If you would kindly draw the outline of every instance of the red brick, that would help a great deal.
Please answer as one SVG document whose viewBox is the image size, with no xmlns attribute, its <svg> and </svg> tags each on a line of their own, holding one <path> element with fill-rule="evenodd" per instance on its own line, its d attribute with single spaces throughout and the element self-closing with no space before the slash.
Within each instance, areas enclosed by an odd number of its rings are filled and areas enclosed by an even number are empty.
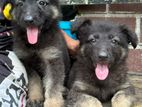
<svg viewBox="0 0 142 107">
<path fill-rule="evenodd" d="M 142 17 L 141 19 L 141 23 L 140 32 L 141 30 L 140 39 L 141 44 L 142 42 Z"/>
<path fill-rule="evenodd" d="M 80 14 L 81 13 L 88 13 L 101 12 L 105 12 L 106 10 L 106 5 L 104 4 L 98 4 L 96 5 L 78 5 L 77 8 Z"/>
<path fill-rule="evenodd" d="M 122 4 L 111 4 L 109 10 L 112 12 L 118 12 L 116 11 L 123 12 L 128 12 L 137 13 L 141 13 L 142 11 L 142 3 L 122 3 L 124 4 L 120 3 Z M 82 13 L 88 13 L 101 12 L 105 12 L 106 10 L 106 4 L 94 4 L 92 5 L 79 5 L 75 6 L 77 7 L 79 12 Z"/>
<path fill-rule="evenodd" d="M 131 49 L 129 52 L 128 59 L 127 58 L 127 63 L 129 70 L 129 71 L 142 72 L 142 50 L 138 49 L 134 50 L 135 49 Z"/>
<path fill-rule="evenodd" d="M 125 4 L 111 4 L 110 7 L 110 11 L 116 11 L 114 12 L 119 11 L 124 11 L 122 12 L 126 11 L 124 12 L 130 12 L 141 13 L 142 11 L 142 3 L 127 3 Z"/>
</svg>

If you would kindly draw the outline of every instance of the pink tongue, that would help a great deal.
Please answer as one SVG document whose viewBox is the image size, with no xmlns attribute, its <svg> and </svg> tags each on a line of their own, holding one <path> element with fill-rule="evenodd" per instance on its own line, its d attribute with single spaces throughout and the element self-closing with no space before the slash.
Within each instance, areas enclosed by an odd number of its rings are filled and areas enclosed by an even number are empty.
<svg viewBox="0 0 142 107">
<path fill-rule="evenodd" d="M 36 44 L 38 39 L 38 28 L 34 27 L 28 27 L 27 30 L 27 34 L 28 42 L 31 44 Z"/>
<path fill-rule="evenodd" d="M 99 80 L 105 80 L 107 77 L 109 73 L 108 65 L 105 65 L 97 64 L 97 66 L 95 70 L 96 75 Z"/>
</svg>

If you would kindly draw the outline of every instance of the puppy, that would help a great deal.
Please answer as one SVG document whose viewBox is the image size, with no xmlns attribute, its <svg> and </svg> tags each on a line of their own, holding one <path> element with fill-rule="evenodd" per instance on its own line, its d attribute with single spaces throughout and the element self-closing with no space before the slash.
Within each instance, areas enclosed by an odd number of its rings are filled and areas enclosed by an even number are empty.
<svg viewBox="0 0 142 107">
<path fill-rule="evenodd" d="M 111 22 L 107 21 L 94 22 L 88 19 L 84 19 L 86 20 L 78 20 L 73 24 L 72 28 L 73 32 L 76 32 L 78 39 L 79 37 L 80 43 L 80 49 L 78 53 L 77 60 L 74 64 L 71 70 L 69 78 L 68 86 L 70 90 L 67 97 L 67 107 L 104 107 L 108 106 L 117 107 L 131 107 L 136 99 L 132 96 L 136 93 L 135 92 L 133 88 L 128 82 L 126 73 L 128 70 L 126 63 L 126 61 L 128 54 L 128 44 L 131 43 L 131 45 L 135 48 L 136 48 L 138 39 L 137 38 L 136 34 L 130 30 L 124 25 L 115 24 Z"/>
<path fill-rule="evenodd" d="M 62 34 L 57 24 L 60 17 L 60 10 L 58 0 L 16 0 L 13 11 L 12 10 L 13 21 L 16 25 L 15 29 L 14 46 L 14 50 L 17 55 L 19 58 L 23 63 L 27 71 L 29 82 L 28 89 L 28 98 L 27 107 L 63 107 L 64 103 L 63 95 L 64 89 L 64 83 L 65 75 L 67 72 L 69 68 L 70 64 L 69 57 L 66 45 Z"/>
</svg>

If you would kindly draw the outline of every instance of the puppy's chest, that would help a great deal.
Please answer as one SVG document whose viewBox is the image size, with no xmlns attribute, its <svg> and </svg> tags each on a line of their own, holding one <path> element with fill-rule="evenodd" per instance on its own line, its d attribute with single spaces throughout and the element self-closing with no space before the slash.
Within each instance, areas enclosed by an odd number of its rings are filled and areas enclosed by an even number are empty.
<svg viewBox="0 0 142 107">
<path fill-rule="evenodd" d="M 51 60 L 56 58 L 61 57 L 62 52 L 61 52 L 60 48 L 59 48 L 55 46 L 48 46 L 48 47 L 41 49 L 23 49 L 25 48 L 21 49 L 16 49 L 16 51 L 15 51 L 18 57 L 23 59 L 27 58 L 33 58 L 39 56 L 37 57 L 43 60 Z M 34 59 L 30 59 L 32 60 Z"/>
<path fill-rule="evenodd" d="M 60 55 L 58 54 L 61 54 L 57 52 L 57 48 L 56 50 L 53 46 L 52 48 L 45 49 L 37 51 L 35 51 L 25 52 L 25 55 L 23 59 L 28 63 L 28 66 L 29 64 L 31 68 L 35 70 L 41 74 L 44 74 L 45 69 L 50 68 L 50 64 L 49 62 L 58 58 Z"/>
</svg>

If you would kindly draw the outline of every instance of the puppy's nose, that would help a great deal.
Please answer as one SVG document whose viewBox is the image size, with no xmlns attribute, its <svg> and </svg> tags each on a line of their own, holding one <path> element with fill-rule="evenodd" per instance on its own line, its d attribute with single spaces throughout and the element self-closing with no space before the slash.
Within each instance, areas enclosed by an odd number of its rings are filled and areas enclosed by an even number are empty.
<svg viewBox="0 0 142 107">
<path fill-rule="evenodd" d="M 33 17 L 30 15 L 28 15 L 24 17 L 24 19 L 25 23 L 29 23 L 29 24 L 33 22 Z"/>
<path fill-rule="evenodd" d="M 102 60 L 107 60 L 108 56 L 109 55 L 105 52 L 103 51 L 99 53 L 99 59 Z"/>
</svg>

